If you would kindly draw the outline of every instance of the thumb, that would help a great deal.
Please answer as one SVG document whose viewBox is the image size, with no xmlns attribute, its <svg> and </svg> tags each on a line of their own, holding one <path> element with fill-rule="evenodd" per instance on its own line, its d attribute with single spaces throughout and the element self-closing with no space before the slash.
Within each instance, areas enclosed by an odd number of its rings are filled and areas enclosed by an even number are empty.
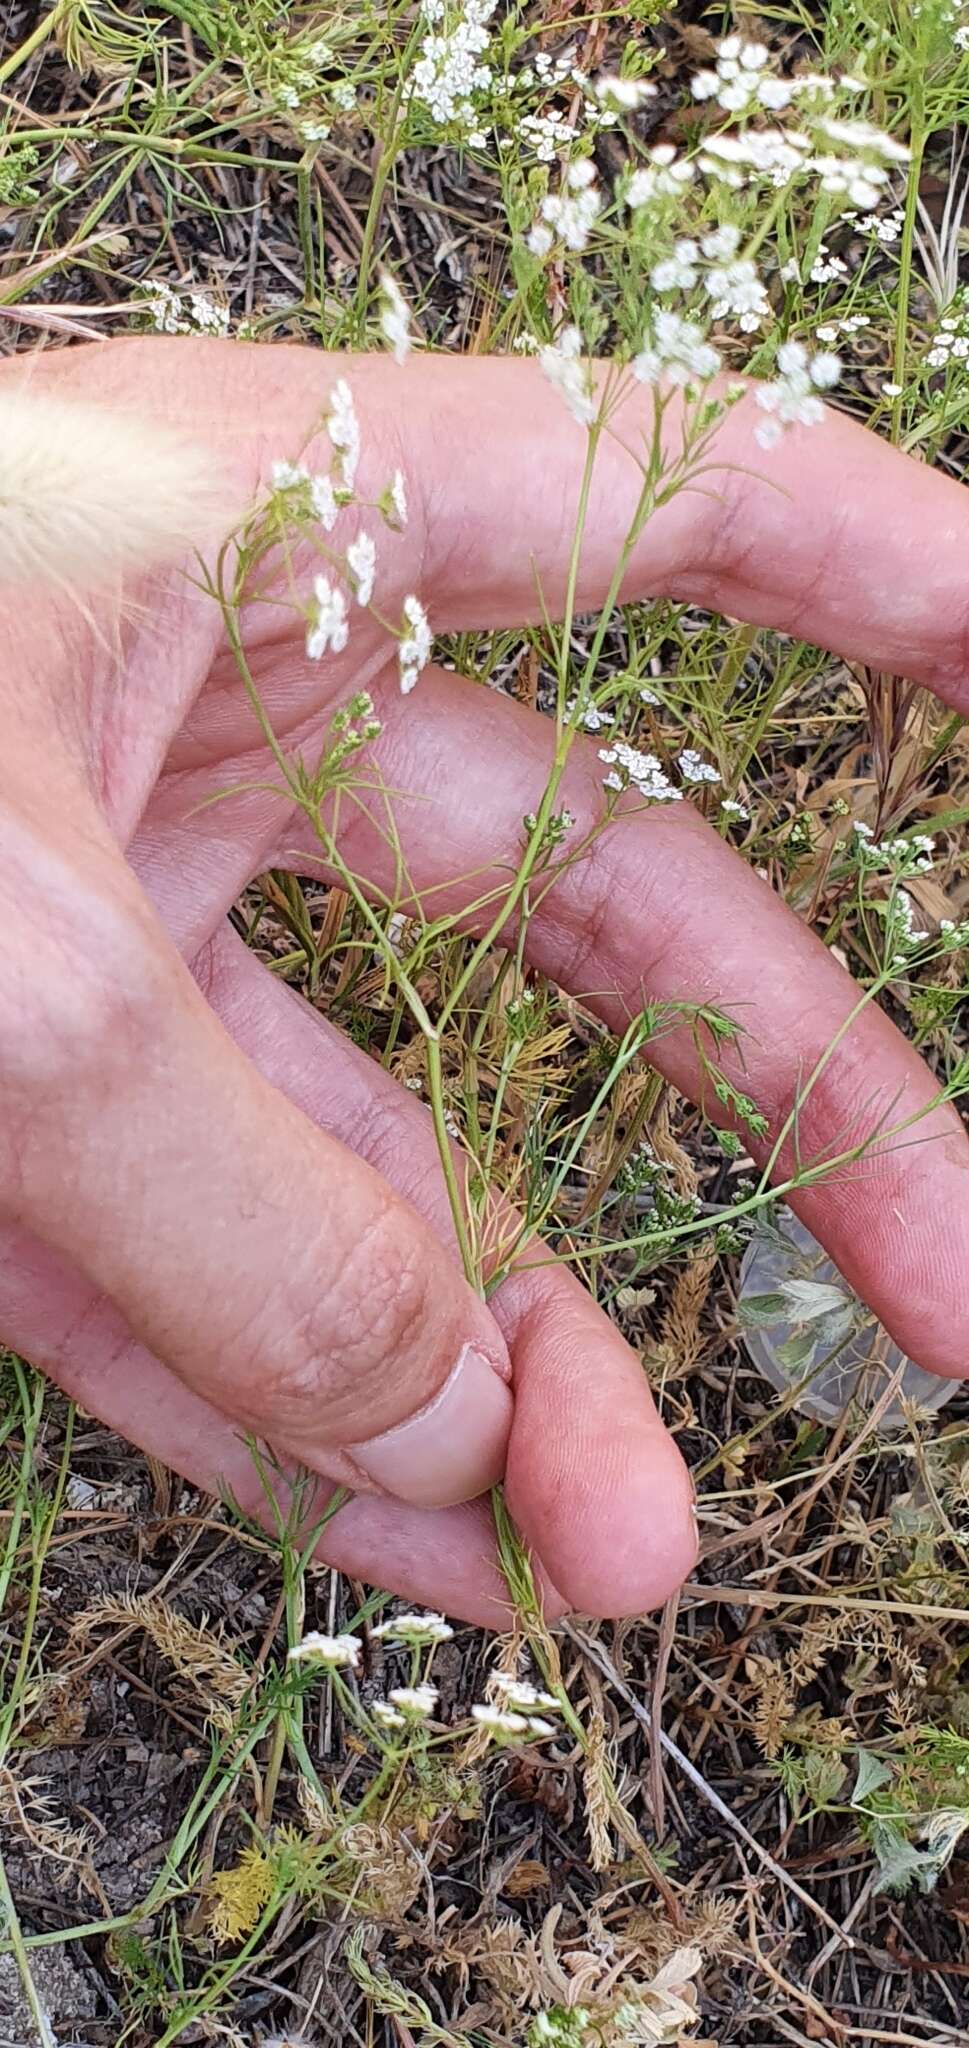
<svg viewBox="0 0 969 2048">
<path fill-rule="evenodd" d="M 512 1410 L 509 1355 L 497 1325 L 418 1213 L 348 1148 L 316 1127 L 258 1072 L 223 1030 L 119 860 L 106 890 L 78 892 L 78 871 L 46 879 L 47 928 L 25 927 L 0 994 L 0 1215 L 31 1229 L 66 1256 L 121 1309 L 132 1331 L 192 1387 L 239 1423 L 312 1469 L 422 1505 L 443 1505 L 476 1495 L 501 1475 Z M 72 914 L 51 932 L 48 911 L 62 899 Z"/>
</svg>

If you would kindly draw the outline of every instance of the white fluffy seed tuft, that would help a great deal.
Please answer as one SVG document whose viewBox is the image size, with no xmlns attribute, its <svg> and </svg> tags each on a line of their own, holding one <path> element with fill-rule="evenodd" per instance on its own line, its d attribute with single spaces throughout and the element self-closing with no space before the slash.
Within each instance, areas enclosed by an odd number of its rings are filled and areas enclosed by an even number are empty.
<svg viewBox="0 0 969 2048">
<path fill-rule="evenodd" d="M 212 453 L 170 429 L 124 412 L 34 391 L 6 376 L 0 392 L 0 588 L 24 585 L 84 596 L 117 586 L 125 578 L 175 560 L 188 546 L 201 546 L 221 533 L 231 517 L 227 487 L 213 474 Z"/>
</svg>

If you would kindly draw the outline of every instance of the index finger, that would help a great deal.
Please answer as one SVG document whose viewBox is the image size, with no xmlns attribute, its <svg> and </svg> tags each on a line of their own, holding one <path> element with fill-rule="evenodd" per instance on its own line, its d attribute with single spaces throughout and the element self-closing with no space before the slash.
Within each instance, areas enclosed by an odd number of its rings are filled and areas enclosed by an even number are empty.
<svg viewBox="0 0 969 2048">
<path fill-rule="evenodd" d="M 666 595 L 782 631 L 926 684 L 947 702 L 969 712 L 969 493 L 829 407 L 818 427 L 792 427 L 769 453 L 756 444 L 753 429 L 762 416 L 751 395 L 727 412 L 719 428 L 702 486 L 681 490 L 650 518 L 631 556 L 622 596 Z M 552 614 L 562 608 L 588 438 L 534 362 L 508 359 L 424 358 L 400 373 L 400 413 L 412 472 L 422 492 L 426 527 L 425 595 L 438 630 L 517 624 L 539 616 L 538 590 Z M 596 454 L 581 554 L 576 607 L 591 610 L 604 600 L 635 508 L 641 480 L 633 456 L 652 432 L 653 394 L 634 384 Z M 665 417 L 671 447 L 679 444 L 679 401 Z"/>
</svg>

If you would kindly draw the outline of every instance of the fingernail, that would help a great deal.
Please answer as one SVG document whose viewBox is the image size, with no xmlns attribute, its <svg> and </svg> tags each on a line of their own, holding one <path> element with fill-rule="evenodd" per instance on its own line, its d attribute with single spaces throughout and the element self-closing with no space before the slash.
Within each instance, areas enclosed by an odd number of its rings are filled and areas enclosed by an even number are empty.
<svg viewBox="0 0 969 2048">
<path fill-rule="evenodd" d="M 502 1475 L 513 1407 L 512 1394 L 484 1355 L 469 1344 L 464 1347 L 442 1388 L 425 1407 L 402 1424 L 374 1438 L 348 1447 L 351 1458 L 364 1474 L 380 1488 L 398 1498 L 424 1507 L 445 1506 L 478 1496 Z"/>
</svg>

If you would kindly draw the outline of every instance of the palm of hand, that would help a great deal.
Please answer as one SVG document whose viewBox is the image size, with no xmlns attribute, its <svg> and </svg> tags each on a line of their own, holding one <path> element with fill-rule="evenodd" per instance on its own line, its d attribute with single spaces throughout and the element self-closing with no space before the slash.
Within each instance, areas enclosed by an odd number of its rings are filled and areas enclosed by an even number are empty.
<svg viewBox="0 0 969 2048">
<path fill-rule="evenodd" d="M 46 1098 L 8 1176 L 0 1331 L 98 1414 L 203 1485 L 224 1485 L 254 1504 L 259 1490 L 238 1425 L 272 1437 L 287 1458 L 359 1485 L 355 1448 L 433 1402 L 448 1363 L 470 1337 L 494 1366 L 494 1397 L 467 1396 L 464 1431 L 430 1418 L 408 1501 L 362 1491 L 326 1530 L 326 1556 L 356 1574 L 487 1620 L 504 1604 L 483 1507 L 424 1505 L 459 1500 L 505 1470 L 512 1509 L 562 1596 L 581 1607 L 623 1612 L 664 1596 L 687 1568 L 694 1548 L 687 1481 L 633 1356 L 568 1273 L 532 1263 L 504 1283 L 487 1314 L 457 1280 L 447 1203 L 426 1112 L 260 968 L 225 926 L 226 911 L 253 876 L 273 865 L 319 874 L 319 846 L 285 799 L 211 602 L 176 579 L 126 635 L 123 688 L 109 648 L 91 637 L 83 673 L 65 669 L 57 620 L 47 649 L 61 704 L 84 707 L 61 752 L 25 718 L 25 748 L 44 738 L 59 822 L 28 820 L 65 883 L 72 966 L 86 955 L 121 992 L 94 1034 L 90 1077 L 71 1032 L 20 1071 Z M 853 1006 L 848 978 L 717 837 L 680 807 L 625 818 L 558 884 L 529 928 L 530 958 L 621 1026 L 648 993 L 741 1007 L 748 1034 L 744 1086 L 776 1121 Z M 549 601 L 561 598 L 583 440 L 527 365 L 426 363 L 414 375 L 368 359 L 351 372 L 364 427 L 363 488 L 375 497 L 400 463 L 414 506 L 405 534 L 380 545 L 379 607 L 396 620 L 405 591 L 420 590 L 438 627 L 513 623 L 536 613 L 534 557 Z M 938 608 L 961 551 L 961 494 L 832 420 L 820 463 L 847 465 L 846 533 L 812 601 L 811 480 L 789 525 L 768 487 L 731 491 L 724 510 L 678 501 L 650 525 L 631 569 L 630 590 L 668 588 L 902 666 L 956 695 L 966 678 L 939 643 Z M 310 666 L 291 615 L 260 605 L 246 620 L 246 650 L 270 724 L 287 754 L 320 755 L 334 707 L 365 686 L 384 725 L 375 753 L 415 893 L 437 913 L 465 911 L 512 872 L 548 772 L 550 727 L 530 713 L 433 669 L 401 700 L 393 647 L 376 621 L 356 613 L 346 654 Z M 906 1153 L 890 1148 L 800 1198 L 801 1211 L 905 1345 L 941 1370 L 958 1370 L 964 1343 L 966 1145 L 952 1111 L 931 1110 Z M 159 408 L 200 424 L 233 473 L 241 510 L 274 455 L 294 453 L 320 411 L 333 375 L 313 353 L 173 344 L 73 354 L 50 374 L 81 390 L 97 362 L 98 391 L 129 398 L 148 355 Z M 877 1011 L 854 1024 L 809 1105 L 801 1150 L 842 1150 L 861 1124 L 915 1113 L 933 1099 L 931 1078 Z M 600 599 L 629 516 L 628 454 L 607 446 L 590 522 L 582 602 Z M 377 890 L 395 890 L 395 859 L 379 802 L 348 807 L 339 831 L 342 857 Z M 920 619 L 892 593 L 890 550 L 904 547 L 895 506 L 925 494 Z M 580 742 L 562 792 L 580 831 L 602 812 L 601 765 Z M 670 1034 L 657 1054 L 678 1086 L 702 1088 L 688 1034 Z M 132 870 L 196 980 L 181 973 L 129 881 Z M 35 668 L 47 628 L 32 619 L 24 656 Z M 883 572 L 871 590 L 869 499 Z M 464 461 L 459 434 L 475 425 L 480 449 Z M 508 467 L 516 460 L 523 488 L 508 501 Z M 413 1205 L 403 1208 L 358 1158 Z M 105 903 L 122 907 L 105 938 Z"/>
</svg>

